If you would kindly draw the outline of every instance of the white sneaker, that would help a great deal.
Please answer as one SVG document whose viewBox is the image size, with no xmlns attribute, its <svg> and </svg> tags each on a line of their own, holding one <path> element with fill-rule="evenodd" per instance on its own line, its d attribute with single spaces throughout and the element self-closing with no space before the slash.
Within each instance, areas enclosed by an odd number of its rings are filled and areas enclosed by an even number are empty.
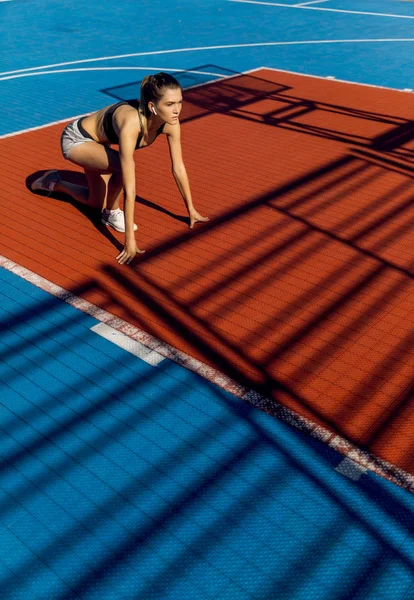
<svg viewBox="0 0 414 600">
<path fill-rule="evenodd" d="M 34 191 L 45 191 L 52 192 L 55 186 L 61 179 L 59 174 L 57 170 L 50 170 L 46 172 L 41 177 L 37 179 L 32 183 L 31 188 Z"/>
<path fill-rule="evenodd" d="M 110 226 L 114 229 L 119 232 L 125 232 L 125 221 L 124 212 L 120 209 L 113 210 L 109 211 L 106 209 L 103 210 L 101 220 L 106 226 Z M 138 229 L 134 222 L 134 232 Z"/>
</svg>

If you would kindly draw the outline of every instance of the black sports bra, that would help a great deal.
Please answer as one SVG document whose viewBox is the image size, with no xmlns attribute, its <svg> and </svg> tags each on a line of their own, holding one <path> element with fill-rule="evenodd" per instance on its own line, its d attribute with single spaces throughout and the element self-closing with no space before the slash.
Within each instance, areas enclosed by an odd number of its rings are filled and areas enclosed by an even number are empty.
<svg viewBox="0 0 414 600">
<path fill-rule="evenodd" d="M 119 144 L 119 138 L 114 129 L 113 122 L 113 114 L 117 108 L 123 105 L 128 105 L 134 108 L 138 111 L 139 118 L 141 123 L 141 116 L 139 112 L 139 100 L 127 100 L 125 101 L 121 101 L 109 107 L 105 113 L 103 119 L 103 127 L 105 135 L 111 144 Z M 140 145 L 143 135 L 143 128 L 141 125 L 141 130 L 138 137 L 135 149 L 139 149 Z M 163 132 L 164 124 L 162 124 L 156 133 L 155 139 Z"/>
</svg>

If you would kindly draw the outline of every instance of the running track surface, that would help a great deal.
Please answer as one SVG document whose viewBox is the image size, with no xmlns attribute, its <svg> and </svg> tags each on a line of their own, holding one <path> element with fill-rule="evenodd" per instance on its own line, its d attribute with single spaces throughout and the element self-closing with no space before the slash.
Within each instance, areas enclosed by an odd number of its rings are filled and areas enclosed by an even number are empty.
<svg viewBox="0 0 414 600">
<path fill-rule="evenodd" d="M 83 176 L 57 154 L 61 124 L 13 135 L 13 130 L 41 124 L 45 112 L 36 108 L 40 95 L 33 94 L 32 122 L 19 90 L 40 92 L 42 77 L 4 79 L 6 94 L 15 110 L 1 125 L 8 136 L 0 140 L 3 174 L 0 178 L 0 195 L 8 220 L 1 223 L 2 285 L 2 370 L 3 488 L 2 546 L 9 550 L 3 561 L 3 588 L 9 598 L 92 597 L 149 598 L 412 598 L 412 496 L 349 459 L 368 456 L 371 468 L 410 488 L 412 472 L 412 252 L 412 94 L 405 92 L 354 85 L 257 67 L 250 73 L 186 91 L 183 124 L 185 159 L 198 209 L 211 217 L 210 225 L 188 232 L 170 174 L 165 144 L 158 143 L 139 156 L 136 219 L 140 226 L 139 239 L 146 252 L 131 269 L 119 268 L 114 259 L 123 238 L 101 227 L 97 215 L 61 199 L 32 195 L 26 187 L 40 171 L 56 166 L 79 182 Z M 57 285 L 122 319 L 123 331 L 137 332 L 154 347 L 154 338 L 170 344 L 169 359 L 140 345 L 137 359 L 135 341 L 120 335 L 126 350 L 112 344 L 118 333 L 17 277 L 10 270 L 50 286 Z M 101 77 L 99 92 L 71 97 L 62 89 L 62 108 L 68 116 L 90 110 L 100 93 L 113 98 L 130 97 L 134 85 L 114 71 Z M 241 390 L 251 390 L 245 397 L 268 412 L 312 426 L 320 439 L 340 440 L 347 457 L 240 401 Z M 228 61 L 183 64 L 182 84 L 205 82 L 207 67 L 225 76 L 242 69 L 230 55 Z M 387 3 L 382 28 L 392 19 L 404 38 L 409 17 L 408 3 Z M 338 19 L 338 15 L 290 7 L 278 13 L 295 31 L 294 19 Z M 179 362 L 214 367 L 218 387 L 175 363 Z M 228 2 L 200 6 L 199 22 L 216 7 L 232 21 Z M 58 48 L 53 62 L 81 59 L 77 40 L 71 57 Z M 34 65 L 49 63 L 34 40 Z M 399 88 L 391 73 L 381 69 L 381 82 Z M 270 7 L 234 5 L 236 11 L 275 10 Z M 54 66 L 52 89 L 58 89 L 63 77 Z M 252 57 L 246 49 L 242 66 L 251 68 Z M 356 70 L 352 79 L 375 83 Z M 20 49 L 9 69 L 19 68 Z M 269 19 L 262 31 L 276 30 Z M 44 96 L 46 108 L 55 105 Z"/>
</svg>

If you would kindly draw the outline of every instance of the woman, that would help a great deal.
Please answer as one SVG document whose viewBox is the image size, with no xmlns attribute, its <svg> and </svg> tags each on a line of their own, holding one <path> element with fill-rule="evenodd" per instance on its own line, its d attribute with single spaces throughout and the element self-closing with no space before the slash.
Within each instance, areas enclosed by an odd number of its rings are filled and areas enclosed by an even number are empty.
<svg viewBox="0 0 414 600">
<path fill-rule="evenodd" d="M 208 217 L 202 217 L 193 206 L 189 183 L 182 157 L 179 116 L 182 108 L 182 89 L 177 79 L 163 72 L 143 78 L 141 86 L 140 100 L 123 101 L 77 120 L 66 127 L 61 138 L 62 152 L 65 158 L 84 169 L 87 178 L 88 188 L 62 180 L 58 171 L 48 171 L 32 184 L 32 190 L 55 191 L 69 194 L 77 201 L 102 210 L 102 222 L 125 234 L 124 248 L 116 258 L 119 264 L 129 264 L 140 251 L 136 245 L 134 232 L 137 228 L 133 221 L 135 198 L 135 174 L 134 151 L 152 144 L 160 134 L 166 134 L 169 146 L 173 173 L 178 188 L 184 200 L 189 215 L 190 229 L 197 222 L 207 221 Z M 124 203 L 125 215 L 119 207 L 122 188 L 124 192 Z M 109 146 L 119 144 L 119 152 Z"/>
</svg>

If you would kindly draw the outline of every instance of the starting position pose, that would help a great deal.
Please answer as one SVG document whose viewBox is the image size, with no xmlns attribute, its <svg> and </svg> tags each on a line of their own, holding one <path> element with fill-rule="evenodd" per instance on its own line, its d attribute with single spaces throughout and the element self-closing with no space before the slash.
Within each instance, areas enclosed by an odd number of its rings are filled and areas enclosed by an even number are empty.
<svg viewBox="0 0 414 600">
<path fill-rule="evenodd" d="M 87 187 L 64 181 L 56 170 L 47 172 L 32 184 L 32 190 L 55 191 L 70 194 L 76 201 L 102 210 L 102 222 L 118 231 L 125 232 L 125 246 L 116 258 L 119 264 L 129 264 L 140 251 L 136 245 L 134 232 L 137 228 L 133 221 L 136 191 L 134 151 L 151 145 L 160 134 L 165 134 L 168 141 L 174 178 L 187 208 L 191 228 L 198 222 L 208 221 L 208 217 L 202 217 L 193 206 L 189 182 L 182 158 L 179 117 L 182 106 L 182 90 L 178 81 L 169 74 L 160 73 L 143 78 L 141 86 L 140 100 L 122 101 L 73 122 L 64 129 L 61 139 L 62 152 L 64 157 L 84 169 L 88 183 Z M 124 193 L 124 212 L 119 208 L 122 189 Z M 119 144 L 119 151 L 111 148 L 111 144 Z"/>
</svg>

